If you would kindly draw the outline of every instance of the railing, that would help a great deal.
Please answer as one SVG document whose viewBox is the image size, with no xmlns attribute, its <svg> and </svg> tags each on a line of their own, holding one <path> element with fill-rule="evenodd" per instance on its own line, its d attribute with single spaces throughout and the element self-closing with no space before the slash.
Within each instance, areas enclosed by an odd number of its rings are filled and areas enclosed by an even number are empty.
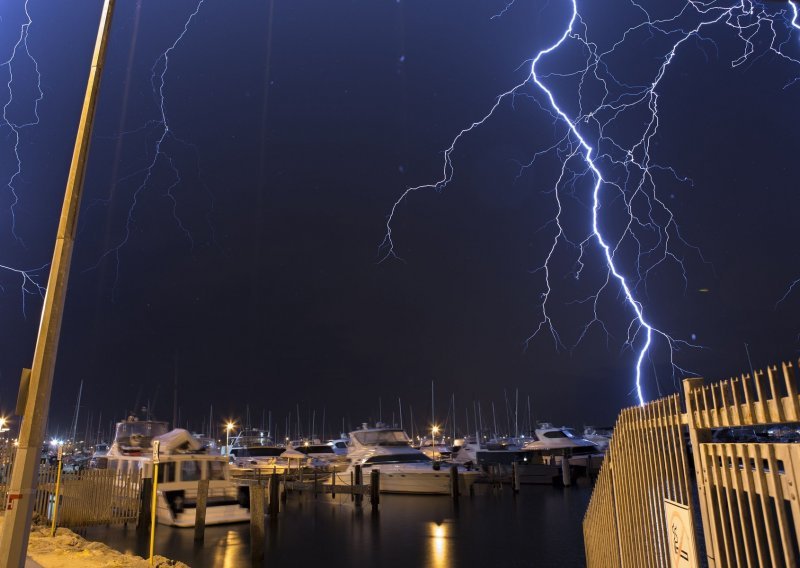
<svg viewBox="0 0 800 568">
<path fill-rule="evenodd" d="M 584 535 L 588 567 L 685 567 L 707 565 L 712 568 L 733 566 L 786 567 L 800 565 L 800 504 L 797 499 L 800 476 L 800 445 L 773 440 L 743 443 L 714 441 L 713 434 L 718 429 L 750 429 L 759 427 L 800 422 L 800 399 L 797 380 L 791 363 L 765 370 L 705 386 L 702 379 L 687 379 L 683 386 L 686 412 L 682 412 L 680 395 L 672 395 L 638 407 L 623 410 L 618 419 L 610 446 L 584 520 Z M 696 542 L 704 543 L 704 553 L 699 552 Z M 690 453 L 694 463 L 690 474 Z"/>
<path fill-rule="evenodd" d="M 136 523 L 140 508 L 141 476 L 138 471 L 133 471 L 131 475 L 119 476 L 115 471 L 87 469 L 76 473 L 62 474 L 59 492 L 58 526 L 79 527 L 102 524 Z M 54 508 L 57 470 L 59 466 L 42 464 L 39 468 L 39 476 L 34 501 L 34 512 L 43 519 L 51 521 Z M 13 465 L 11 461 L 0 464 L 0 502 L 5 502 L 8 482 Z"/>
</svg>

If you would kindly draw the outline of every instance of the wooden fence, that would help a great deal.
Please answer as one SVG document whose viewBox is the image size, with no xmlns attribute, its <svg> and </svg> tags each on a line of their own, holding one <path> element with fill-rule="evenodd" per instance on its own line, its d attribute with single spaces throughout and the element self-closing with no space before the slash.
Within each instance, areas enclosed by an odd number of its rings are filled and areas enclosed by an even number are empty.
<svg viewBox="0 0 800 568">
<path fill-rule="evenodd" d="M 752 567 L 800 566 L 800 504 L 797 497 L 800 478 L 800 445 L 788 441 L 800 441 L 796 430 L 800 417 L 800 399 L 797 380 L 792 364 L 783 364 L 780 370 L 776 367 L 705 386 L 703 379 L 687 379 L 683 386 L 684 412 L 677 394 L 637 407 L 623 410 L 618 418 L 612 441 L 583 522 L 588 567 L 688 567 L 704 565 L 714 568 L 733 566 Z M 769 428 L 784 425 L 784 437 L 766 435 Z"/>
<path fill-rule="evenodd" d="M 76 473 L 62 473 L 59 491 L 59 504 L 57 526 L 82 527 L 93 525 L 135 523 L 138 518 L 140 507 L 141 473 L 135 469 L 130 475 L 120 476 L 113 470 L 87 469 Z M 37 487 L 34 502 L 34 512 L 47 521 L 51 522 L 54 506 L 58 465 L 40 465 Z M 13 464 L 7 462 L 0 465 L 0 502 L 5 502 L 8 482 Z"/>
</svg>

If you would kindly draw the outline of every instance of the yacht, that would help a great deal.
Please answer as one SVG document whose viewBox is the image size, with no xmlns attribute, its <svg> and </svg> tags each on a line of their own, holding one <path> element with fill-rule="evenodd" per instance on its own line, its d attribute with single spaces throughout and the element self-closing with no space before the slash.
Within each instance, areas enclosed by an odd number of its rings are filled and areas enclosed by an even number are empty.
<svg viewBox="0 0 800 568">
<path fill-rule="evenodd" d="M 282 456 L 287 448 L 276 446 L 233 446 L 230 451 L 230 457 L 235 476 L 239 476 L 247 473 L 257 473 L 261 475 L 273 473 L 278 473 L 282 474 L 288 467 L 288 461 Z"/>
<path fill-rule="evenodd" d="M 205 521 L 207 525 L 249 521 L 250 516 L 246 504 L 248 496 L 239 494 L 241 490 L 231 481 L 226 456 L 208 454 L 204 450 L 201 443 L 187 431 L 182 429 L 167 430 L 167 422 L 129 420 L 117 424 L 116 437 L 107 454 L 103 459 L 105 468 L 116 471 L 119 476 L 126 476 L 136 471 L 144 477 L 153 477 L 153 442 L 159 441 L 159 461 L 157 495 L 157 521 L 162 524 L 180 527 L 191 527 L 195 525 L 195 517 L 198 480 L 209 479 L 209 486 Z"/>
<path fill-rule="evenodd" d="M 450 494 L 450 471 L 421 451 L 411 446 L 411 441 L 403 430 L 378 425 L 374 428 L 367 428 L 366 423 L 363 428 L 350 433 L 350 443 L 348 455 L 351 464 L 344 472 L 336 473 L 336 483 L 349 484 L 354 467 L 359 464 L 362 468 L 363 482 L 369 484 L 371 471 L 380 471 L 380 488 L 383 493 Z M 468 493 L 471 485 L 480 477 L 480 473 L 459 466 L 460 493 Z"/>
<path fill-rule="evenodd" d="M 474 436 L 468 436 L 462 439 L 456 439 L 452 448 L 451 461 L 456 463 L 474 467 L 480 467 L 498 464 L 507 466 L 516 461 L 521 461 L 524 456 L 516 445 L 505 443 L 495 440 L 488 441 L 483 444 L 476 443 Z"/>
<path fill-rule="evenodd" d="M 603 452 L 597 444 L 578 435 L 570 428 L 563 427 L 558 428 L 548 423 L 542 423 L 535 433 L 534 439 L 528 442 L 523 446 L 522 451 L 526 461 L 533 463 L 548 463 L 560 465 L 563 457 L 566 453 L 570 466 L 587 468 L 592 461 L 596 464 L 601 462 L 604 456 Z"/>
<path fill-rule="evenodd" d="M 440 443 L 435 439 L 423 438 L 420 443 L 419 448 L 421 451 L 433 460 L 441 460 L 446 461 L 450 459 L 452 454 L 453 449 L 452 446 L 446 444 L 444 438 Z"/>
<path fill-rule="evenodd" d="M 326 444 L 330 445 L 334 453 L 341 456 L 346 456 L 348 452 L 349 439 L 343 432 L 340 436 L 340 438 L 328 440 Z"/>
<path fill-rule="evenodd" d="M 337 454 L 331 443 L 322 444 L 320 443 L 309 443 L 307 442 L 292 449 L 308 457 L 307 465 L 315 471 L 339 471 L 346 468 L 348 461 L 346 455 Z"/>
<path fill-rule="evenodd" d="M 587 440 L 593 442 L 604 452 L 608 449 L 611 439 L 613 433 L 613 429 L 609 427 L 602 427 L 585 426 L 582 437 Z"/>
</svg>

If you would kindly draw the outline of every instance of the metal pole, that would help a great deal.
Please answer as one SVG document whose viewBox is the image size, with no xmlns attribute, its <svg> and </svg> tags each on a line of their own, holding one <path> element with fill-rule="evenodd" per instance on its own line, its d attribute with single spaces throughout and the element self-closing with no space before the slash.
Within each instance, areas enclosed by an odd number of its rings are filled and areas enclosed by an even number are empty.
<svg viewBox="0 0 800 568">
<path fill-rule="evenodd" d="M 5 519 L 0 544 L 0 567 L 23 568 L 25 561 L 33 508 L 40 453 L 49 411 L 53 377 L 81 198 L 95 111 L 115 0 L 105 0 L 101 14 L 85 97 L 81 114 L 60 218 L 31 371 L 29 391 L 19 437 L 19 445 L 7 495 Z"/>
<path fill-rule="evenodd" d="M 58 466 L 57 477 L 54 496 L 54 501 L 52 515 L 51 536 L 55 536 L 56 532 L 59 503 L 60 483 L 63 464 L 63 446 L 59 443 L 57 456 Z"/>
<path fill-rule="evenodd" d="M 157 519 L 157 494 L 158 484 L 159 464 L 160 460 L 159 451 L 160 442 L 157 440 L 153 440 L 153 452 L 152 456 L 153 468 L 153 482 L 152 489 L 151 514 L 150 539 L 149 548 L 149 565 L 154 566 L 154 547 L 155 531 Z M 167 476 L 165 471 L 165 480 Z"/>
</svg>

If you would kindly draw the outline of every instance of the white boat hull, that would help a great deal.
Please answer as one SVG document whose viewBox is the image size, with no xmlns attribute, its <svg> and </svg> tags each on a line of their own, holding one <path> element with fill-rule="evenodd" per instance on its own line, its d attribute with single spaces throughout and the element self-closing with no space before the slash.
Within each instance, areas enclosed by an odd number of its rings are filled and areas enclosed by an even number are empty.
<svg viewBox="0 0 800 568">
<path fill-rule="evenodd" d="M 432 467 L 414 468 L 400 464 L 387 464 L 363 469 L 363 484 L 371 485 L 371 470 L 378 470 L 380 474 L 380 493 L 443 495 L 450 495 L 451 491 L 450 486 L 451 481 L 449 469 L 443 468 L 435 471 Z M 468 494 L 472 485 L 481 476 L 480 472 L 459 470 L 459 493 Z M 336 484 L 349 484 L 351 478 L 350 471 L 337 474 Z"/>
<path fill-rule="evenodd" d="M 237 504 L 229 505 L 217 505 L 207 507 L 205 525 L 215 525 L 232 523 L 247 522 L 250 520 L 250 515 L 249 510 L 241 507 Z M 159 498 L 157 514 L 157 520 L 159 524 L 186 528 L 195 526 L 196 522 L 196 508 L 186 508 L 181 512 L 173 514 L 163 498 Z"/>
</svg>

